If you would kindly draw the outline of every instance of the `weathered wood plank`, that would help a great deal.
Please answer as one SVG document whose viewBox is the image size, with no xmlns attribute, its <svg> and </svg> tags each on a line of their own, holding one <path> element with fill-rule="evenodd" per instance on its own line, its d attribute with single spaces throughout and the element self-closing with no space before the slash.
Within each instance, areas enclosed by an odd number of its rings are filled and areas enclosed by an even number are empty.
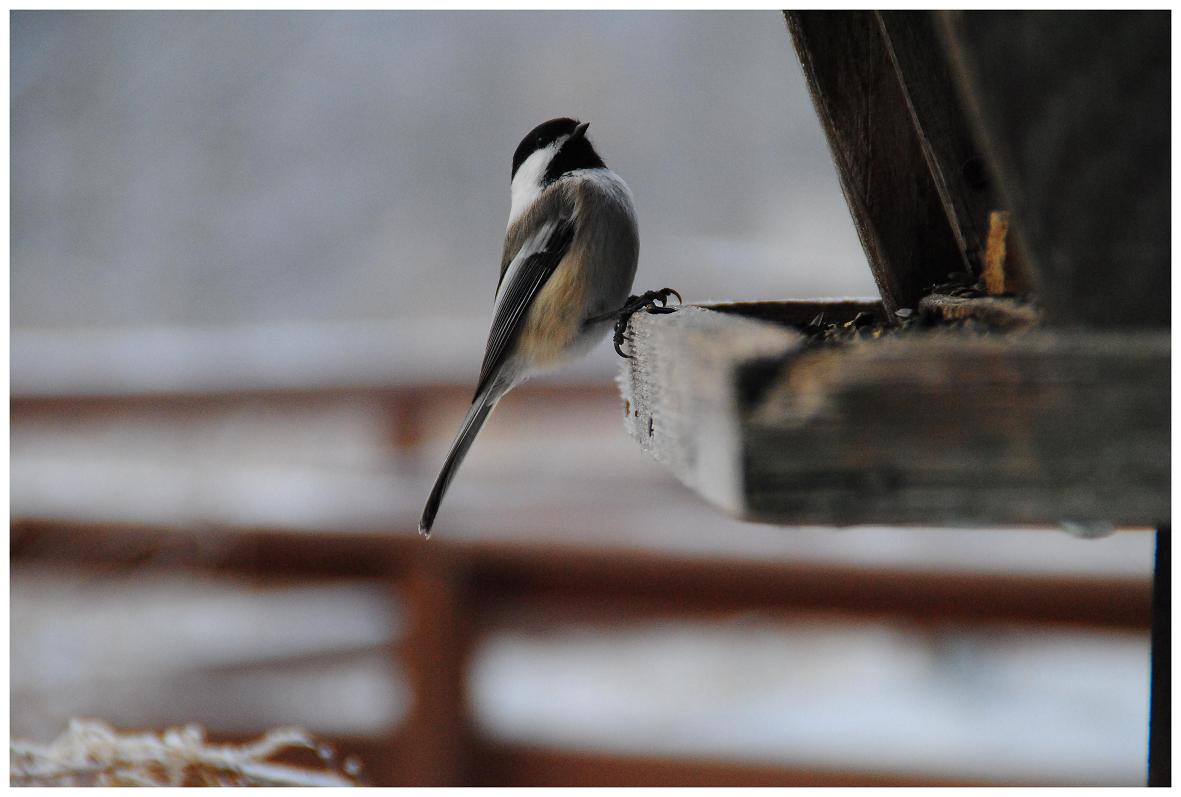
<svg viewBox="0 0 1181 797">
<path fill-rule="evenodd" d="M 856 227 L 887 311 L 914 306 L 931 286 L 944 280 L 947 274 L 967 267 L 933 178 L 877 17 L 870 11 L 832 12 L 788 12 L 785 16 Z"/>
<path fill-rule="evenodd" d="M 905 331 L 876 340 L 837 345 L 812 343 L 788 327 L 687 307 L 667 317 L 638 314 L 631 322 L 634 358 L 623 367 L 621 383 L 629 407 L 629 429 L 640 445 L 706 498 L 736 516 L 781 524 L 931 524 L 950 525 L 1083 524 L 1149 525 L 1169 516 L 1169 341 L 1166 333 L 1143 332 L 1063 334 L 1030 330 L 1014 336 L 972 334 L 955 330 Z"/>
<path fill-rule="evenodd" d="M 734 419 L 742 403 L 738 395 L 742 369 L 755 368 L 764 361 L 774 361 L 803 345 L 804 336 L 787 327 L 686 305 L 674 313 L 662 316 L 667 322 L 655 326 L 645 321 L 656 316 L 641 312 L 632 317 L 630 329 L 632 359 L 626 361 L 621 384 L 629 432 L 649 454 L 672 469 L 679 478 L 709 500 L 733 513 L 740 513 L 745 502 L 739 477 L 741 448 Z M 669 356 L 668 343 L 675 340 L 679 349 L 693 354 L 686 357 Z"/>
<path fill-rule="evenodd" d="M 992 167 L 977 146 L 968 114 L 964 108 L 943 47 L 937 19 L 930 11 L 875 11 L 887 52 L 894 67 L 928 168 L 969 271 L 978 276 L 982 274 L 991 213 L 1002 210 L 1003 206 L 996 190 Z M 1016 290 L 1027 283 L 1016 266 L 1010 276 Z"/>
<path fill-rule="evenodd" d="M 1168 515 L 1169 348 L 1167 336 L 1086 336 L 1073 339 L 1032 333 L 1019 339 L 964 338 L 949 334 L 883 341 L 837 351 L 811 352 L 786 365 L 745 423 L 744 465 L 748 514 L 755 518 L 810 517 L 840 524 L 870 523 L 885 517 L 895 522 L 992 523 L 1116 522 L 1149 524 Z M 782 456 L 783 451 L 811 452 L 798 457 Z"/>
<path fill-rule="evenodd" d="M 1049 325 L 1060 326 L 1168 326 L 1170 315 L 1170 17 L 1168 12 L 946 12 L 942 18 L 952 59 L 977 119 L 982 143 L 994 165 Z"/>
</svg>

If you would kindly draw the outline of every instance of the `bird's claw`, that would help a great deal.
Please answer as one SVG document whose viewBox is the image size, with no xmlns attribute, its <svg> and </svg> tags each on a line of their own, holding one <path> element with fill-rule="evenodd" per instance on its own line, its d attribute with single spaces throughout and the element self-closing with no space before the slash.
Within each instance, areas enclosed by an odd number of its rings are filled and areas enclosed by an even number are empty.
<svg viewBox="0 0 1181 797">
<path fill-rule="evenodd" d="M 632 315 L 642 309 L 651 314 L 662 314 L 675 312 L 675 308 L 667 307 L 669 296 L 675 296 L 679 304 L 683 301 L 681 295 L 676 290 L 669 288 L 646 292 L 639 296 L 631 295 L 620 311 L 614 329 L 613 344 L 618 355 L 626 359 L 631 359 L 631 355 L 626 354 L 622 349 L 622 345 L 625 340 L 631 340 L 626 335 L 628 324 Z"/>
</svg>

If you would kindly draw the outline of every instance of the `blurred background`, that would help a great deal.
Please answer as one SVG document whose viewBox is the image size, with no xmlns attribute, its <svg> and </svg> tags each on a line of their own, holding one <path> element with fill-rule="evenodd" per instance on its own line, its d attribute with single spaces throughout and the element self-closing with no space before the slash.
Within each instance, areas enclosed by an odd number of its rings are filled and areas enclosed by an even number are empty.
<svg viewBox="0 0 1181 797">
<path fill-rule="evenodd" d="M 1148 620 L 1153 538 L 1147 531 L 1082 541 L 1055 529 L 796 529 L 737 524 L 704 505 L 626 437 L 609 343 L 575 366 L 513 392 L 498 408 L 450 491 L 429 544 L 414 532 L 420 507 L 470 396 L 489 322 L 516 142 L 537 123 L 562 114 L 590 121 L 595 147 L 634 190 L 643 240 L 637 289 L 675 286 L 688 301 L 876 295 L 780 13 L 268 12 L 14 12 L 11 16 L 11 734 L 48 742 L 79 715 L 134 729 L 201 722 L 216 739 L 249 738 L 278 725 L 297 724 L 361 757 L 370 783 L 554 784 L 1143 783 L 1147 740 Z"/>
</svg>

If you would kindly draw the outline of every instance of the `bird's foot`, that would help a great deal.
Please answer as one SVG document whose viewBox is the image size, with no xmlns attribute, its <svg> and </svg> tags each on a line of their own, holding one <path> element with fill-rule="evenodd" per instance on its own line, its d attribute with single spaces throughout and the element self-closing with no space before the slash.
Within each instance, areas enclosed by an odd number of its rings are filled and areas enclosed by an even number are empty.
<svg viewBox="0 0 1181 797">
<path fill-rule="evenodd" d="M 673 313 L 675 309 L 667 306 L 669 297 L 676 296 L 678 303 L 683 301 L 681 295 L 673 289 L 667 288 L 659 290 L 646 292 L 641 295 L 631 295 L 620 310 L 614 328 L 613 342 L 615 350 L 622 358 L 632 358 L 622 350 L 622 344 L 627 339 L 626 332 L 631 316 L 642 309 L 649 313 L 656 314 Z"/>
</svg>

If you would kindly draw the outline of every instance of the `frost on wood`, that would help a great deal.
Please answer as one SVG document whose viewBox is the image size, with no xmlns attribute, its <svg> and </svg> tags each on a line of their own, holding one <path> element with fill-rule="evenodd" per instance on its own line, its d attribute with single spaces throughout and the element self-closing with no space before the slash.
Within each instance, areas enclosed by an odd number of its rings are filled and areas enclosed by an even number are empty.
<svg viewBox="0 0 1181 797">
<path fill-rule="evenodd" d="M 786 327 L 688 305 L 671 314 L 652 315 L 640 312 L 631 317 L 629 329 L 631 359 L 624 361 L 618 381 L 625 401 L 625 428 L 647 453 L 670 468 L 681 481 L 730 514 L 741 515 L 745 508 L 740 478 L 741 430 L 735 421 L 740 406 L 739 387 L 743 370 L 765 360 L 777 361 L 800 346 L 804 336 Z"/>
<path fill-rule="evenodd" d="M 120 733 L 102 722 L 91 720 L 72 720 L 69 729 L 48 746 L 14 739 L 10 748 L 10 783 L 14 786 L 357 786 L 359 766 L 353 759 L 337 764 L 329 747 L 317 744 L 307 732 L 297 728 L 280 728 L 269 731 L 257 741 L 240 744 L 213 745 L 206 742 L 203 729 L 195 725 L 167 729 L 161 733 Z M 274 761 L 275 756 L 294 751 L 311 751 L 323 767 L 312 769 Z"/>
</svg>

